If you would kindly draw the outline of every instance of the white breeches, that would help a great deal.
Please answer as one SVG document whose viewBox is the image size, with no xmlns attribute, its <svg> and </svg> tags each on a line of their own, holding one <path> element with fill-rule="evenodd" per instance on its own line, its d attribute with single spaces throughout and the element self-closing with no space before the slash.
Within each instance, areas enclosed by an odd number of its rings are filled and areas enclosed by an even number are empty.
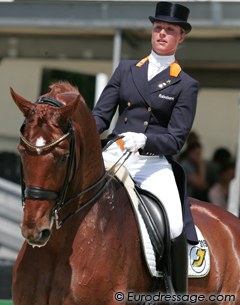
<svg viewBox="0 0 240 305">
<path fill-rule="evenodd" d="M 182 211 L 181 203 L 171 164 L 167 160 L 165 157 L 140 155 L 138 152 L 132 154 L 124 164 L 134 181 L 143 189 L 145 189 L 153 193 L 161 201 L 164 206 L 168 216 L 170 227 L 171 239 L 178 237 L 182 232 L 183 228 Z M 107 150 L 103 152 L 103 158 L 105 162 L 115 162 L 122 156 L 123 152 L 117 143 L 113 143 Z"/>
</svg>

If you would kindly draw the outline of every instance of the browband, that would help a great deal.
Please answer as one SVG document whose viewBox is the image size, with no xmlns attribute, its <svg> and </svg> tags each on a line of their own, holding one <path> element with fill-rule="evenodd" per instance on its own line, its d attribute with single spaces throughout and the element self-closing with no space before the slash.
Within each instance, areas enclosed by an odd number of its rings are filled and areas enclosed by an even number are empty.
<svg viewBox="0 0 240 305">
<path fill-rule="evenodd" d="M 39 98 L 36 102 L 36 104 L 48 104 L 52 106 L 59 107 L 63 106 L 65 105 L 61 102 L 55 99 L 51 98 L 47 96 L 43 96 Z"/>
</svg>

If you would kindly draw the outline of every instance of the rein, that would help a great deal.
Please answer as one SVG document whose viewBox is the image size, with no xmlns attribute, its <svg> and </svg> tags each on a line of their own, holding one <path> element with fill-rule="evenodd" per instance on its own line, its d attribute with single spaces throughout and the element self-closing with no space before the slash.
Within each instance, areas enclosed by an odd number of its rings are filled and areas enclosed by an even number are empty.
<svg viewBox="0 0 240 305">
<path fill-rule="evenodd" d="M 64 223 L 80 212 L 84 209 L 90 206 L 94 203 L 97 198 L 104 192 L 106 188 L 112 180 L 117 172 L 123 165 L 129 157 L 131 154 L 131 152 L 125 151 L 123 154 L 117 161 L 97 182 L 86 189 L 74 197 L 69 199 L 65 204 L 64 206 L 79 198 L 86 193 L 90 191 L 96 187 L 101 183 L 103 182 L 105 178 L 109 178 L 108 179 L 99 191 L 91 198 L 87 201 L 82 204 L 78 209 L 71 213 L 62 220 L 60 221 L 59 222 L 58 211 L 56 207 L 52 212 L 52 216 L 54 217 L 56 223 L 56 227 L 57 229 L 61 228 Z M 119 164 L 120 160 L 126 155 L 127 153 L 127 155 L 123 161 L 123 162 Z M 118 163 L 118 168 L 114 171 L 113 171 L 115 167 Z M 111 173 L 111 176 L 108 174 Z"/>
<path fill-rule="evenodd" d="M 56 229 L 61 228 L 64 223 L 75 215 L 95 202 L 95 201 L 106 189 L 107 185 L 111 182 L 114 177 L 114 175 L 120 168 L 131 154 L 130 152 L 126 151 L 124 153 L 115 164 L 111 167 L 109 171 L 105 172 L 101 178 L 96 182 L 75 196 L 66 200 L 66 195 L 68 187 L 75 174 L 76 169 L 75 167 L 73 171 L 72 177 L 70 180 L 70 176 L 74 162 L 76 167 L 76 162 L 75 139 L 74 130 L 72 120 L 70 120 L 68 125 L 68 129 L 65 134 L 54 141 L 50 143 L 43 145 L 35 145 L 28 141 L 23 135 L 24 123 L 20 130 L 20 138 L 24 144 L 38 152 L 42 150 L 51 148 L 53 147 L 65 139 L 70 137 L 70 152 L 67 171 L 62 188 L 62 190 L 60 193 L 50 190 L 44 189 L 40 187 L 34 186 L 26 187 L 24 182 L 22 164 L 21 165 L 21 177 L 22 199 L 22 203 L 24 207 L 24 200 L 28 198 L 29 199 L 40 200 L 56 200 L 56 204 L 51 213 L 51 217 L 55 220 L 56 225 Z M 101 187 L 94 196 L 85 202 L 76 210 L 65 217 L 64 219 L 60 220 L 58 214 L 61 209 L 91 191 L 97 187 Z M 44 96 L 39 99 L 35 104 L 48 104 L 52 106 L 59 107 L 63 106 L 64 104 L 56 100 L 49 97 Z M 117 137 L 116 139 L 111 140 L 107 147 L 113 143 L 121 137 Z M 119 164 L 120 160 L 127 154 L 126 158 Z M 117 164 L 119 165 L 117 169 L 113 172 Z M 111 176 L 108 174 L 111 173 Z"/>
</svg>

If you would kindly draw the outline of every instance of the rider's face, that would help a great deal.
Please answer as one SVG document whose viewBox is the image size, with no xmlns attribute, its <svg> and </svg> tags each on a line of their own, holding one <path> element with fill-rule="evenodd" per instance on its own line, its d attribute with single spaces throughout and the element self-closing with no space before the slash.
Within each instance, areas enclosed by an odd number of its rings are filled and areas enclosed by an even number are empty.
<svg viewBox="0 0 240 305">
<path fill-rule="evenodd" d="M 170 23 L 160 21 L 156 21 L 153 25 L 152 30 L 152 47 L 155 52 L 159 55 L 168 56 L 166 55 L 171 55 L 175 54 L 175 52 L 179 44 L 183 41 L 185 37 L 185 33 L 181 28 L 179 25 L 175 25 Z"/>
</svg>

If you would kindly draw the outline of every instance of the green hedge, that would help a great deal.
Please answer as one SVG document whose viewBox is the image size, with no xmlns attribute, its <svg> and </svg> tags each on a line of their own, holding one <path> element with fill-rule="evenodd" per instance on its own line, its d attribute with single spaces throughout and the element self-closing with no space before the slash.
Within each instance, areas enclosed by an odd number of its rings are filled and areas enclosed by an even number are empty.
<svg viewBox="0 0 240 305">
<path fill-rule="evenodd" d="M 0 305 L 13 305 L 13 304 L 11 300 L 0 300 Z"/>
</svg>

